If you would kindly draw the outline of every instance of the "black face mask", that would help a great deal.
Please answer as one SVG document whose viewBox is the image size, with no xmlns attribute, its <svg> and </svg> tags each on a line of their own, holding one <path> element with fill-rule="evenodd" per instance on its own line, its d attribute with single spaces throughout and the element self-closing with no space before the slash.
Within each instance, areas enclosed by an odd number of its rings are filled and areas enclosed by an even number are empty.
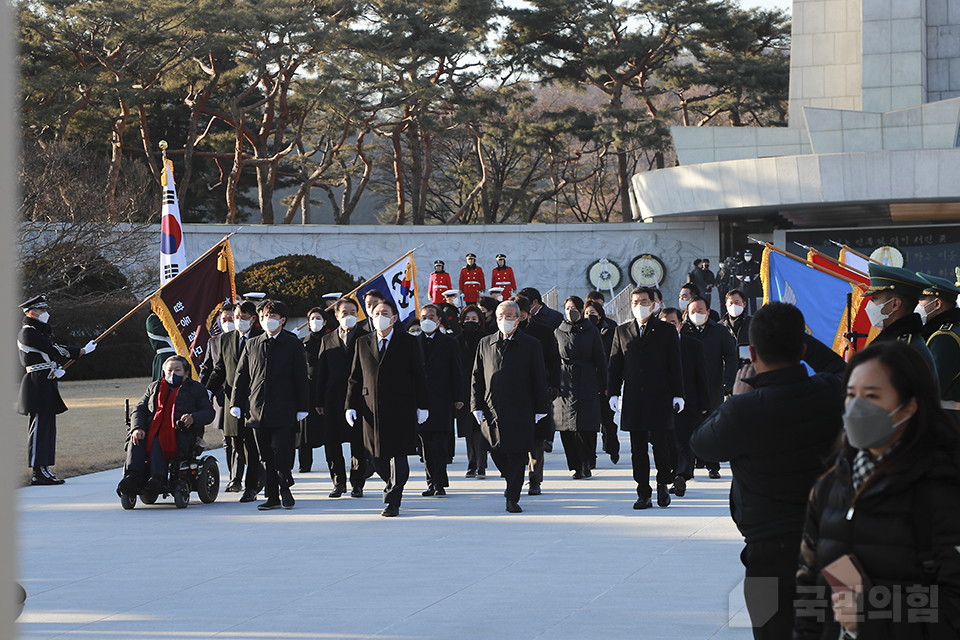
<svg viewBox="0 0 960 640">
<path fill-rule="evenodd" d="M 465 321 L 462 327 L 464 332 L 469 333 L 473 333 L 479 331 L 479 322 L 473 321 Z"/>
<path fill-rule="evenodd" d="M 529 324 L 529 320 L 520 320 L 518 324 L 518 328 L 521 330 L 525 330 Z"/>
<path fill-rule="evenodd" d="M 185 377 L 175 374 L 171 374 L 167 376 L 166 375 L 165 379 L 169 386 L 173 387 L 177 387 L 181 385 Z"/>
<path fill-rule="evenodd" d="M 600 319 L 599 315 L 597 315 L 589 314 L 588 317 L 593 324 L 595 325 L 599 325 L 600 323 Z"/>
</svg>

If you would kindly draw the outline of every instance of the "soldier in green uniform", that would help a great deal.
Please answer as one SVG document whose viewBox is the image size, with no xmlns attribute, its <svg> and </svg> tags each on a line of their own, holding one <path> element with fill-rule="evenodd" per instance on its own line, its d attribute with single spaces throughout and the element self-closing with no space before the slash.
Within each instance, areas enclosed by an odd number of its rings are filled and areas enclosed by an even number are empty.
<svg viewBox="0 0 960 640">
<path fill-rule="evenodd" d="M 165 360 L 172 356 L 177 355 L 170 337 L 160 318 L 152 312 L 147 318 L 145 325 L 147 336 L 151 345 L 155 352 L 155 356 L 152 365 L 152 380 L 158 380 L 164 376 L 162 367 Z"/>
<path fill-rule="evenodd" d="M 870 298 L 864 307 L 872 325 L 882 331 L 873 342 L 899 340 L 908 343 L 919 351 L 927 361 L 937 380 L 937 372 L 936 365 L 923 336 L 923 322 L 920 316 L 915 310 L 924 291 L 929 285 L 926 281 L 907 269 L 874 263 L 869 264 L 870 285 L 862 297 Z"/>
<path fill-rule="evenodd" d="M 916 309 L 918 313 L 925 322 L 923 333 L 929 349 L 936 364 L 941 392 L 941 402 L 944 409 L 960 423 L 960 311 L 957 307 L 957 296 L 960 292 L 960 287 L 944 278 L 918 273 L 918 276 L 928 283 L 928 287 L 924 290 Z"/>
</svg>

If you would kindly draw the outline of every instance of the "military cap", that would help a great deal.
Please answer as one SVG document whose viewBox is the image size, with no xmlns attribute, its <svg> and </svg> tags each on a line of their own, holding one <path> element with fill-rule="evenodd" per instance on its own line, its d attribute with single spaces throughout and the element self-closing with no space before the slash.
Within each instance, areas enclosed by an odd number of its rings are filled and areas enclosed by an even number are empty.
<svg viewBox="0 0 960 640">
<path fill-rule="evenodd" d="M 889 291 L 909 296 L 913 298 L 919 298 L 923 296 L 923 291 L 930 285 L 912 271 L 899 267 L 890 266 L 871 262 L 869 266 L 870 285 L 862 297 L 868 297 L 883 291 Z"/>
<path fill-rule="evenodd" d="M 506 255 L 502 253 L 498 253 L 500 254 L 497 254 L 496 259 L 506 259 Z"/>
<path fill-rule="evenodd" d="M 50 307 L 46 300 L 44 295 L 40 294 L 26 301 L 19 305 L 24 311 L 32 309 L 46 309 Z"/>
<path fill-rule="evenodd" d="M 332 292 L 330 293 L 326 293 L 321 297 L 325 300 L 330 300 L 334 301 L 339 299 L 343 296 L 342 292 Z"/>
<path fill-rule="evenodd" d="M 441 294 L 445 297 L 459 296 L 459 290 L 455 289 L 447 289 L 449 290 L 446 290 Z"/>
<path fill-rule="evenodd" d="M 960 293 L 960 287 L 955 283 L 944 278 L 920 273 L 918 271 L 917 276 L 927 283 L 927 287 L 922 292 L 924 296 L 929 296 L 954 297 Z"/>
<path fill-rule="evenodd" d="M 476 258 L 476 255 L 473 253 L 468 253 L 467 255 L 466 253 L 466 258 Z"/>
<path fill-rule="evenodd" d="M 243 294 L 243 300 L 256 301 L 260 301 L 266 298 L 266 294 L 261 292 L 251 292 Z"/>
<path fill-rule="evenodd" d="M 491 287 L 489 290 L 490 293 L 502 293 L 504 289 L 502 288 L 504 287 Z"/>
<path fill-rule="evenodd" d="M 441 260 L 437 260 L 434 262 L 434 266 L 441 266 L 441 267 L 445 266 L 445 263 Z"/>
</svg>

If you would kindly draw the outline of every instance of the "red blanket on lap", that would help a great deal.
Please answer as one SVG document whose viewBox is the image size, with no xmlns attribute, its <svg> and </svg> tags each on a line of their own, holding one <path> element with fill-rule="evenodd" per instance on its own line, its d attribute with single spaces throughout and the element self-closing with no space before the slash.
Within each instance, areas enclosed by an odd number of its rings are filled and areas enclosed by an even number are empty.
<svg viewBox="0 0 960 640">
<path fill-rule="evenodd" d="M 147 452 L 149 456 L 155 437 L 159 436 L 159 442 L 165 460 L 170 461 L 177 453 L 176 434 L 174 429 L 175 415 L 175 405 L 176 397 L 180 387 L 171 389 L 165 379 L 161 379 L 158 390 L 157 408 L 150 425 L 147 437 Z"/>
</svg>

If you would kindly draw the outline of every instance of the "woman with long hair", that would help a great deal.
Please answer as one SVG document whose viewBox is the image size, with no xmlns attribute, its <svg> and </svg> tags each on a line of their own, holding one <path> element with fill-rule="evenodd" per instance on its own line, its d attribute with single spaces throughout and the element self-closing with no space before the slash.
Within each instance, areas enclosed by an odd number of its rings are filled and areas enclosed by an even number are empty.
<svg viewBox="0 0 960 640">
<path fill-rule="evenodd" d="M 471 379 L 473 366 L 481 338 L 487 333 L 484 313 L 479 306 L 472 304 L 464 308 L 460 315 L 459 322 L 463 331 L 456 337 L 460 345 L 464 387 L 467 399 L 471 390 Z M 467 478 L 485 478 L 487 452 L 479 425 L 469 410 L 469 401 L 456 413 L 457 421 L 457 436 L 465 438 L 468 462 Z"/>
</svg>

